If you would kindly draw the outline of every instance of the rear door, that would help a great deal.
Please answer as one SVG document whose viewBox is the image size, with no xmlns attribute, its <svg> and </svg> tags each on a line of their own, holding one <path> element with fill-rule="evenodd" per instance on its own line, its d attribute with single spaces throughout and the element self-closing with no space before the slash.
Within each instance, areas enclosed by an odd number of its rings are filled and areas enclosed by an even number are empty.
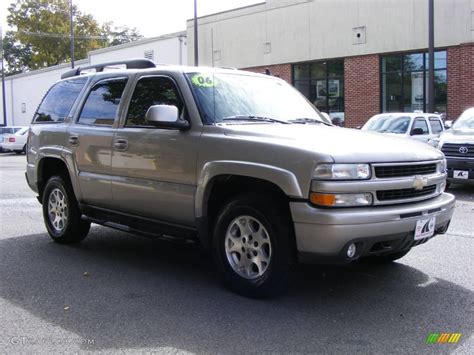
<svg viewBox="0 0 474 355">
<path fill-rule="evenodd" d="M 439 137 L 440 134 L 443 130 L 444 132 L 444 126 L 441 119 L 439 117 L 431 116 L 433 117 L 429 117 L 429 121 L 431 132 L 432 138 L 436 138 Z"/>
<path fill-rule="evenodd" d="M 123 77 L 100 80 L 93 85 L 87 95 L 74 124 L 69 127 L 68 145 L 71 150 L 77 172 L 79 184 L 81 190 L 83 203 L 99 207 L 113 208 L 110 174 L 111 170 L 112 142 L 122 97 L 128 78 Z"/>
<path fill-rule="evenodd" d="M 164 220 L 186 225 L 194 225 L 194 198 L 196 187 L 196 176 L 197 146 L 201 131 L 198 127 L 193 127 L 185 131 L 154 127 L 148 124 L 145 119 L 145 114 L 150 106 L 160 104 L 177 106 L 182 119 L 187 119 L 187 110 L 177 85 L 172 77 L 164 75 L 153 75 L 139 78 L 136 83 L 121 127 L 117 129 L 114 141 L 112 161 L 113 173 L 112 191 L 115 205 L 121 211 L 158 220 Z"/>
</svg>

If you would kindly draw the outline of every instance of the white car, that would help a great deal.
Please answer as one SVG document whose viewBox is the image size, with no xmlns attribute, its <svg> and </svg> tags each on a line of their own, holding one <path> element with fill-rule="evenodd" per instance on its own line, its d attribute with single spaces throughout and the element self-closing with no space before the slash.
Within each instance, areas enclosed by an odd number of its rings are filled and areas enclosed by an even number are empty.
<svg viewBox="0 0 474 355">
<path fill-rule="evenodd" d="M 369 119 L 362 128 L 362 130 L 371 131 L 400 136 L 405 136 L 423 142 L 435 145 L 434 140 L 438 138 L 440 134 L 445 130 L 443 122 L 439 114 L 421 113 L 416 112 L 412 113 L 407 113 L 385 113 L 376 115 Z"/>
<path fill-rule="evenodd" d="M 0 152 L 2 152 L 2 144 L 4 140 L 4 135 L 8 134 L 12 134 L 17 132 L 18 131 L 24 127 L 14 126 L 2 126 L 4 127 L 0 127 Z"/>
<path fill-rule="evenodd" d="M 1 144 L 2 149 L 8 151 L 13 151 L 18 154 L 26 153 L 26 146 L 28 135 L 29 127 L 22 127 L 13 134 L 3 134 L 3 141 Z"/>
</svg>

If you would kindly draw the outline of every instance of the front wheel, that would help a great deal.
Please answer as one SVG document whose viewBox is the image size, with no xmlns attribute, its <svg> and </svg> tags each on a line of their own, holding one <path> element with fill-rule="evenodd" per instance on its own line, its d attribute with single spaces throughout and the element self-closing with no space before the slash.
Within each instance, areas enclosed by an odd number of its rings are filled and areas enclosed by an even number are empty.
<svg viewBox="0 0 474 355">
<path fill-rule="evenodd" d="M 43 194 L 42 200 L 44 221 L 50 236 L 56 243 L 65 244 L 77 243 L 83 240 L 88 234 L 90 227 L 90 222 L 81 219 L 81 213 L 79 209 L 78 204 L 71 186 L 69 182 L 63 176 L 53 176 L 47 181 Z"/>
<path fill-rule="evenodd" d="M 213 246 L 214 258 L 221 274 L 225 285 L 230 289 L 242 295 L 254 298 L 262 298 L 274 296 L 284 291 L 287 287 L 294 255 L 293 230 L 289 214 L 282 205 L 258 195 L 251 196 L 247 195 L 234 198 L 221 209 L 214 228 Z"/>
</svg>

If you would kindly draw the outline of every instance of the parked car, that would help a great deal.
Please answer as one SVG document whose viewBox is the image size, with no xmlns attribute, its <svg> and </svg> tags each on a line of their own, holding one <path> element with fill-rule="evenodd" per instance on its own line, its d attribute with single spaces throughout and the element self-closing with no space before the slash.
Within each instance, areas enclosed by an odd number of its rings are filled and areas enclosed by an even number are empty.
<svg viewBox="0 0 474 355">
<path fill-rule="evenodd" d="M 29 127 L 22 127 L 13 134 L 4 134 L 2 146 L 3 150 L 8 151 L 13 151 L 18 154 L 26 153 L 26 147 Z"/>
<path fill-rule="evenodd" d="M 440 133 L 444 131 L 444 125 L 440 115 L 436 114 L 422 113 L 417 112 L 411 113 L 407 113 L 388 113 L 378 114 L 370 118 L 362 128 L 362 130 L 413 138 L 413 139 L 433 145 L 432 140 L 439 137 Z"/>
<path fill-rule="evenodd" d="M 438 141 L 438 146 L 446 156 L 447 162 L 448 181 L 458 183 L 470 183 L 474 182 L 474 108 L 470 108 L 463 112 L 450 129 L 444 132 L 441 135 Z"/>
<path fill-rule="evenodd" d="M 0 127 L 0 152 L 4 151 L 3 150 L 2 145 L 3 147 L 4 135 L 7 134 L 13 134 L 15 133 L 23 127 L 13 126 L 3 126 L 5 127 Z"/>
<path fill-rule="evenodd" d="M 225 284 L 238 293 L 253 297 L 267 297 L 285 290 L 294 262 L 349 263 L 361 259 L 389 262 L 401 258 L 414 247 L 426 242 L 436 235 L 446 233 L 453 213 L 455 197 L 444 192 L 446 180 L 444 155 L 438 150 L 420 142 L 330 126 L 325 123 L 319 112 L 295 89 L 282 80 L 271 76 L 220 68 L 157 66 L 146 60 L 125 61 L 128 70 L 102 71 L 111 63 L 82 68 L 98 72 L 82 75 L 80 67 L 68 72 L 46 94 L 35 115 L 29 132 L 26 179 L 42 203 L 44 221 L 50 237 L 59 244 L 78 243 L 87 236 L 91 222 L 145 236 L 198 242 L 212 253 L 217 268 Z"/>
</svg>

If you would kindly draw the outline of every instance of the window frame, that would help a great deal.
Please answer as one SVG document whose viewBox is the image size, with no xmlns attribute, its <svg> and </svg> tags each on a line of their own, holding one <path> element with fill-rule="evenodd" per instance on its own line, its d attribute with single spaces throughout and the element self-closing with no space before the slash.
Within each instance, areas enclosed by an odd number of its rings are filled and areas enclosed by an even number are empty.
<svg viewBox="0 0 474 355">
<path fill-rule="evenodd" d="M 421 136 L 430 135 L 430 126 L 428 122 L 427 121 L 426 117 L 420 116 L 414 118 L 412 124 L 410 131 L 410 136 L 413 136 L 413 130 L 415 129 L 415 125 L 417 121 L 423 121 L 426 125 L 427 131 L 428 132 L 421 135 L 417 135 L 417 136 Z"/>
<path fill-rule="evenodd" d="M 77 114 L 74 120 L 74 124 L 84 126 L 94 127 L 113 128 L 120 117 L 122 105 L 123 105 L 123 101 L 126 97 L 127 87 L 130 80 L 129 76 L 123 75 L 125 76 L 109 77 L 100 79 L 90 84 L 84 97 L 83 98 L 78 110 L 77 109 Z M 114 118 L 114 122 L 110 125 L 96 124 L 90 124 L 79 122 L 82 113 L 85 105 L 87 102 L 89 97 L 92 92 L 94 87 L 101 84 L 105 82 L 119 81 L 120 80 L 125 80 L 125 85 L 122 94 L 120 102 L 117 108 L 116 114 Z"/>
<path fill-rule="evenodd" d="M 423 74 L 423 112 L 426 112 L 428 104 L 427 99 L 427 83 L 429 71 L 427 64 L 429 52 L 425 51 L 411 51 L 407 52 L 385 53 L 379 56 L 379 82 L 380 86 L 379 109 L 380 113 L 401 112 L 414 112 L 412 111 L 404 111 L 405 91 L 405 86 L 404 84 L 405 76 L 418 72 Z M 391 74 L 396 74 L 397 72 L 401 77 L 400 105 L 399 103 L 398 111 L 384 111 L 384 97 L 386 93 L 384 86 L 384 75 Z M 410 70 L 405 70 L 405 56 L 414 55 L 417 54 L 422 54 L 422 69 Z M 385 71 L 383 70 L 384 58 L 389 57 L 400 57 L 400 70 L 389 70 Z M 440 47 L 435 49 L 434 53 L 436 61 L 436 53 L 442 52 L 446 52 L 446 63 L 444 67 L 440 68 L 437 68 L 435 63 L 434 73 L 439 72 L 446 72 L 446 81 L 448 81 L 448 63 L 447 48 Z M 446 102 L 446 113 L 448 110 L 448 102 Z"/>
<path fill-rule="evenodd" d="M 175 87 L 179 98 L 183 105 L 182 111 L 179 116 L 182 119 L 188 121 L 190 128 L 192 124 L 189 118 L 186 102 L 179 86 L 176 80 L 171 75 L 167 74 L 163 74 L 148 74 L 137 76 L 134 79 L 129 90 L 129 94 L 123 104 L 123 116 L 119 124 L 119 128 L 125 129 L 153 129 L 168 130 L 171 128 L 154 126 L 153 125 L 145 126 L 138 125 L 130 126 L 127 125 L 128 115 L 129 110 L 132 99 L 138 84 L 141 79 L 152 78 L 165 78 L 171 80 Z"/>
<path fill-rule="evenodd" d="M 309 98 L 305 95 L 301 91 L 297 89 L 310 103 L 320 111 L 330 114 L 336 112 L 346 112 L 345 81 L 345 58 L 333 58 L 333 59 L 294 63 L 292 66 L 292 86 L 296 88 L 296 84 L 304 82 L 308 85 Z M 343 88 L 341 94 L 336 98 L 342 98 L 343 102 L 343 110 L 330 112 L 329 107 L 330 96 L 329 95 L 329 80 L 341 80 Z M 324 87 L 326 91 L 326 95 L 324 101 L 325 103 L 324 110 L 319 108 L 311 100 L 311 92 L 313 84 L 317 87 L 317 81 L 324 81 Z M 340 61 L 342 65 L 342 75 L 329 76 L 330 67 Z M 320 64 L 324 65 L 324 76 L 312 76 L 312 64 Z M 308 65 L 308 76 L 296 78 L 296 67 L 299 65 Z"/>
</svg>

